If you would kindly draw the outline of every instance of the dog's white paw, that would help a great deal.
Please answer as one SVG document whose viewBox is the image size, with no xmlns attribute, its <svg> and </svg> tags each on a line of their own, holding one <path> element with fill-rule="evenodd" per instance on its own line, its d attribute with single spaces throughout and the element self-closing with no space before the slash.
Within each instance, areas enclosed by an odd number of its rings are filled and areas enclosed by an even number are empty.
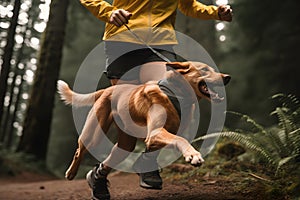
<svg viewBox="0 0 300 200">
<path fill-rule="evenodd" d="M 191 164 L 196 166 L 201 165 L 204 161 L 204 160 L 201 155 L 200 152 L 196 151 L 193 147 L 191 147 L 187 149 L 184 154 L 185 161 L 191 163 Z"/>
</svg>

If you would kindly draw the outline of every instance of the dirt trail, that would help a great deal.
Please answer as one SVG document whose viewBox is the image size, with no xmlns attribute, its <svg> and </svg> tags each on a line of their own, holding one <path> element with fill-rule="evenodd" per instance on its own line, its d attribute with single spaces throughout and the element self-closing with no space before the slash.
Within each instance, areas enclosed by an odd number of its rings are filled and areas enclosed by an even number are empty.
<svg viewBox="0 0 300 200">
<path fill-rule="evenodd" d="M 170 199 L 174 200 L 197 199 L 205 200 L 220 199 L 260 199 L 255 192 L 239 191 L 234 191 L 231 184 L 223 180 L 212 179 L 204 181 L 190 179 L 186 184 L 171 181 L 169 180 L 164 180 L 163 190 L 147 190 L 139 187 L 138 182 L 138 176 L 135 174 L 119 173 L 115 173 L 109 176 L 110 184 L 111 185 L 110 189 L 112 200 L 156 200 L 161 199 L 166 200 Z M 36 200 L 40 199 L 47 200 L 86 200 L 90 199 L 90 190 L 85 180 L 75 180 L 71 181 L 63 180 L 43 180 L 41 181 L 33 180 L 33 182 L 18 180 L 1 179 L 0 182 L 0 200 Z"/>
</svg>

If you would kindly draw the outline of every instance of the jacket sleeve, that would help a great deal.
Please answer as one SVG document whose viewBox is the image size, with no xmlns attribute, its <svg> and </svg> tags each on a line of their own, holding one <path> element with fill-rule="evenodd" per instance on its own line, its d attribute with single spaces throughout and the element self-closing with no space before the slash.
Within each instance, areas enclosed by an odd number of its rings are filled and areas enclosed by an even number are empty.
<svg viewBox="0 0 300 200">
<path fill-rule="evenodd" d="M 85 7 L 95 16 L 99 19 L 103 21 L 108 22 L 111 15 L 113 11 L 117 9 L 117 8 L 113 6 L 107 2 L 103 0 L 80 0 L 81 4 Z"/>
<path fill-rule="evenodd" d="M 205 5 L 201 3 L 196 0 L 179 0 L 178 8 L 184 15 L 196 18 L 203 19 L 212 19 L 219 20 L 218 9 L 216 6 L 210 5 Z"/>
</svg>

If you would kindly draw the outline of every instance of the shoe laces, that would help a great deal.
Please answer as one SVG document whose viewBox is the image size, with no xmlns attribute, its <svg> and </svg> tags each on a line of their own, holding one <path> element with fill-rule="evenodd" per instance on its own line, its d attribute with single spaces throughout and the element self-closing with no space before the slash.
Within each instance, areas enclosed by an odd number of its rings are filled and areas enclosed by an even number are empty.
<svg viewBox="0 0 300 200">
<path fill-rule="evenodd" d="M 107 178 L 105 177 L 101 177 L 99 178 L 95 178 L 94 186 L 95 185 L 97 187 L 109 187 L 110 184 Z"/>
</svg>

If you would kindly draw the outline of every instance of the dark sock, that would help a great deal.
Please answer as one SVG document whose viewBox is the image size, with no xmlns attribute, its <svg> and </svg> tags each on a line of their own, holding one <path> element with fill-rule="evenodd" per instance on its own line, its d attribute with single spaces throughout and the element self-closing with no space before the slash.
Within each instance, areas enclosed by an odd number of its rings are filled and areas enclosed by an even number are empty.
<svg viewBox="0 0 300 200">
<path fill-rule="evenodd" d="M 104 164 L 100 163 L 98 169 L 96 171 L 95 177 L 98 178 L 105 176 L 107 176 L 109 173 L 109 171 L 103 169 L 103 165 Z"/>
</svg>

